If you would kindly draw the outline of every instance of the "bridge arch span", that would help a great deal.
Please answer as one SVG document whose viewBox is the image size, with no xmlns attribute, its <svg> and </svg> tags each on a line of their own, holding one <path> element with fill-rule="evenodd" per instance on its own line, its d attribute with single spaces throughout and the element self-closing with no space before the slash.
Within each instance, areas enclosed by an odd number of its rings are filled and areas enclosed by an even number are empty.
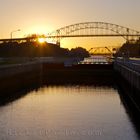
<svg viewBox="0 0 140 140">
<path fill-rule="evenodd" d="M 120 36 L 126 39 L 127 40 L 129 40 L 129 37 L 133 37 L 137 38 L 140 37 L 140 32 L 126 27 L 115 24 L 103 22 L 82 22 L 84 23 L 79 23 L 70 25 L 60 28 L 49 34 L 50 38 L 56 37 L 58 38 L 75 37 L 91 37 L 108 36 Z M 99 30 L 102 29 L 107 31 L 103 33 Z"/>
</svg>

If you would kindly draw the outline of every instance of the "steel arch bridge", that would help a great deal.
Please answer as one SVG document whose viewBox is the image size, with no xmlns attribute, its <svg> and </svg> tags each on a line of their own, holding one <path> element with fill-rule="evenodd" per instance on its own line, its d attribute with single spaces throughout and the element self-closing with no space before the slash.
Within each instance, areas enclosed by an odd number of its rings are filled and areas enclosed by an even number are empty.
<svg viewBox="0 0 140 140">
<path fill-rule="evenodd" d="M 80 23 L 74 24 L 67 26 L 63 27 L 52 32 L 47 35 L 47 38 L 55 38 L 59 42 L 61 38 L 76 37 L 122 37 L 127 41 L 128 41 L 132 39 L 138 39 L 140 36 L 140 32 L 126 27 L 115 24 L 102 22 L 83 22 L 85 23 Z"/>
<path fill-rule="evenodd" d="M 79 23 L 66 26 L 58 29 L 42 37 L 45 38 L 50 39 L 56 41 L 58 43 L 60 43 L 60 40 L 63 38 L 82 37 L 122 37 L 127 41 L 134 39 L 136 39 L 134 40 L 140 39 L 140 32 L 126 27 L 115 24 L 103 22 L 82 22 L 84 23 Z M 0 39 L 0 42 L 8 42 L 12 40 L 13 41 L 30 41 L 35 40 L 38 38 L 36 37 L 27 37 L 23 38 L 19 38 L 5 39 Z"/>
</svg>

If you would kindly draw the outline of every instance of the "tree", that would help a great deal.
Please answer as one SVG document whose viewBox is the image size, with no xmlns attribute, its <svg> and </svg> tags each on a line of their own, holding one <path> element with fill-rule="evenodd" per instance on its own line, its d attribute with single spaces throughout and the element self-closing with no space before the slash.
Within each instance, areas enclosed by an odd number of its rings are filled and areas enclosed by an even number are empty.
<svg viewBox="0 0 140 140">
<path fill-rule="evenodd" d="M 77 47 L 72 49 L 71 49 L 69 53 L 70 56 L 77 57 L 89 57 L 89 52 L 85 49 L 81 47 Z"/>
</svg>

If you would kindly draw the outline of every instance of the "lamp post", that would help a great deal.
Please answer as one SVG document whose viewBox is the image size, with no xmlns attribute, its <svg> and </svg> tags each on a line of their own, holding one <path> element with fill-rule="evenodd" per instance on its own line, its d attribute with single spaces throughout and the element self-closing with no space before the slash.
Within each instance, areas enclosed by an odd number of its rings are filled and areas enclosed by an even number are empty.
<svg viewBox="0 0 140 140">
<path fill-rule="evenodd" d="M 21 31 L 20 29 L 16 30 L 15 30 L 10 33 L 11 38 L 12 40 L 13 34 L 14 32 Z"/>
</svg>

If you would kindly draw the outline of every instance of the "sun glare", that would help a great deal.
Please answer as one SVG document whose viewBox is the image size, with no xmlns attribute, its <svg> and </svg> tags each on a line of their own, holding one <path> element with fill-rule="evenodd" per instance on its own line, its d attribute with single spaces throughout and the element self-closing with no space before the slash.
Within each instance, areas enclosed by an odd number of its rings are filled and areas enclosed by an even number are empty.
<svg viewBox="0 0 140 140">
<path fill-rule="evenodd" d="M 47 43 L 56 44 L 56 42 L 52 40 L 46 38 L 40 37 L 37 39 L 40 44 L 42 44 L 46 42 Z"/>
<path fill-rule="evenodd" d="M 38 42 L 41 43 L 42 43 L 46 42 L 45 38 L 38 38 Z"/>
</svg>

